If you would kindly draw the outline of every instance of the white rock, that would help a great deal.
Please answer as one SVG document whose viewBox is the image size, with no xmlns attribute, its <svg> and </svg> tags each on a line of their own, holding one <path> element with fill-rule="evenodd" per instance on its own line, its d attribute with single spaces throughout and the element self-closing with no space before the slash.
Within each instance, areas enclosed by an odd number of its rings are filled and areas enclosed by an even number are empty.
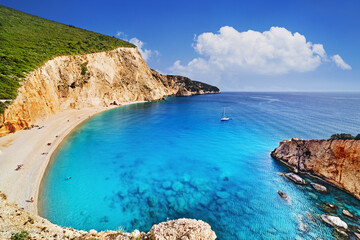
<svg viewBox="0 0 360 240">
<path fill-rule="evenodd" d="M 94 235 L 98 233 L 96 230 L 92 229 L 89 231 L 89 234 Z"/>
<path fill-rule="evenodd" d="M 327 192 L 327 188 L 324 186 L 320 184 L 314 183 L 310 183 L 311 185 L 316 191 L 321 192 Z"/>
<path fill-rule="evenodd" d="M 353 218 L 354 218 L 354 215 L 352 213 L 345 209 L 343 209 L 342 212 L 342 214 L 348 217 Z"/>
<path fill-rule="evenodd" d="M 322 214 L 321 217 L 323 221 L 330 225 L 334 227 L 342 228 L 347 230 L 348 229 L 348 225 L 342 220 L 338 217 L 330 215 L 324 214 Z"/>
<path fill-rule="evenodd" d="M 136 237 L 140 236 L 140 231 L 136 229 L 135 229 L 131 234 L 133 238 L 137 238 Z"/>
<path fill-rule="evenodd" d="M 286 177 L 294 182 L 298 184 L 302 184 L 302 185 L 306 184 L 306 181 L 302 178 L 296 174 L 294 173 L 289 173 L 285 174 Z"/>
</svg>

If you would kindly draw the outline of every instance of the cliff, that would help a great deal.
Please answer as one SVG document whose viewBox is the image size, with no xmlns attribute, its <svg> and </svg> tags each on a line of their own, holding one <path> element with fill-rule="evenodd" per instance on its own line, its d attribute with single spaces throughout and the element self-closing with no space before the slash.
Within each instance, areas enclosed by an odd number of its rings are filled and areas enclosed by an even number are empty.
<svg viewBox="0 0 360 240">
<path fill-rule="evenodd" d="M 179 76 L 165 76 L 149 69 L 136 48 L 118 48 L 112 51 L 74 56 L 61 56 L 48 61 L 42 66 L 28 74 L 22 86 L 18 89 L 18 93 L 16 98 L 0 117 L 0 136 L 29 126 L 39 119 L 44 119 L 54 113 L 68 109 L 77 109 L 89 107 L 106 106 L 113 104 L 120 104 L 124 102 L 147 101 L 157 100 L 169 95 L 188 96 L 195 94 L 218 93 L 220 89 Z"/>
<path fill-rule="evenodd" d="M 304 140 L 292 139 L 280 142 L 280 144 L 271 154 L 272 157 L 291 167 L 296 172 L 298 171 L 319 177 L 349 192 L 359 199 L 360 199 L 360 140 Z"/>
</svg>

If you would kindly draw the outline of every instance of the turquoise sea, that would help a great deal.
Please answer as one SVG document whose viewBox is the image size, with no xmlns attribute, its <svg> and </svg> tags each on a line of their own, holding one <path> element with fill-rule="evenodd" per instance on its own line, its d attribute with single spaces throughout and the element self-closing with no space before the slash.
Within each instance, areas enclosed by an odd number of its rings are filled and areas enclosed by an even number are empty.
<svg viewBox="0 0 360 240">
<path fill-rule="evenodd" d="M 87 230 L 92 229 L 101 230 L 125 228 L 126 232 L 136 229 L 147 232 L 153 224 L 182 217 L 200 219 L 210 224 L 220 240 L 245 239 L 332 239 L 337 236 L 333 229 L 322 222 L 319 215 L 325 212 L 321 205 L 326 202 L 336 204 L 339 216 L 349 224 L 360 227 L 360 220 L 352 220 L 340 215 L 344 207 L 360 217 L 360 202 L 348 194 L 327 185 L 330 194 L 317 193 L 309 185 L 303 186 L 296 185 L 278 174 L 289 171 L 270 157 L 270 153 L 282 140 L 294 137 L 309 139 L 327 139 L 334 133 L 347 133 L 356 134 L 360 132 L 360 93 L 223 93 L 188 97 L 169 98 L 166 102 L 143 103 L 126 106 L 107 111 L 87 120 L 71 133 L 54 155 L 42 183 L 40 194 L 40 215 L 59 225 Z M 227 122 L 220 121 L 224 106 L 232 120 Z M 284 191 L 292 199 L 288 203 L 277 195 L 278 190 Z M 320 180 L 306 179 L 315 182 Z"/>
</svg>

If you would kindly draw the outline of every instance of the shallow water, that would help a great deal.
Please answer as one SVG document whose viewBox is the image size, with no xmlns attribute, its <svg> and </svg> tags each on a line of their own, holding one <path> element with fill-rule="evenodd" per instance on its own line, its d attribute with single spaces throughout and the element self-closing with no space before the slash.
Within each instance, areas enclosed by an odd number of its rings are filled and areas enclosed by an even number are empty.
<svg viewBox="0 0 360 240">
<path fill-rule="evenodd" d="M 352 221 L 340 215 L 341 209 L 346 208 L 360 216 L 360 202 L 349 195 L 330 186 L 330 194 L 319 194 L 309 186 L 298 186 L 277 174 L 288 170 L 270 157 L 270 153 L 281 140 L 295 137 L 307 139 L 320 139 L 329 138 L 331 134 L 344 132 L 354 134 L 360 133 L 360 94 L 331 93 L 224 93 L 180 98 L 170 98 L 167 102 L 135 104 L 107 111 L 88 120 L 75 129 L 54 155 L 42 183 L 40 194 L 40 215 L 59 225 L 88 230 L 93 228 L 99 230 L 124 228 L 128 231 L 136 229 L 147 232 L 153 224 L 183 217 L 201 219 L 209 223 L 220 239 L 313 239 L 317 238 L 330 239 L 334 236 L 333 229 L 321 223 L 319 214 L 323 213 L 322 202 L 338 204 L 338 213 L 347 223 L 359 226 L 359 221 Z M 224 106 L 232 120 L 226 122 L 219 122 Z M 278 196 L 277 190 L 281 190 L 291 197 L 291 201 L 285 201 Z M 305 232 L 298 230 L 301 223 L 308 225 L 311 231 Z M 314 216 L 314 222 L 309 215 Z"/>
</svg>

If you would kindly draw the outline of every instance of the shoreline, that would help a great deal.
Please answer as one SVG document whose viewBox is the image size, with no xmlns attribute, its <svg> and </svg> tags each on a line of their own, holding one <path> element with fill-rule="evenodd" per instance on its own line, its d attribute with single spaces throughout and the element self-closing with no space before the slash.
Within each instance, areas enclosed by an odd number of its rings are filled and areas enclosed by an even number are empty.
<svg viewBox="0 0 360 240">
<path fill-rule="evenodd" d="M 1 171 L 0 178 L 0 190 L 7 195 L 9 201 L 16 204 L 20 207 L 34 214 L 39 215 L 38 206 L 38 200 L 41 183 L 51 159 L 52 155 L 66 138 L 75 128 L 86 120 L 102 112 L 127 105 L 139 103 L 143 103 L 143 100 L 138 102 L 131 102 L 121 103 L 117 106 L 101 107 L 94 107 L 75 110 L 71 109 L 56 113 L 43 120 L 37 121 L 34 124 L 45 127 L 39 129 L 38 127 L 27 130 L 22 130 L 0 137 L 0 167 Z M 21 164 L 25 164 L 22 168 L 16 171 L 16 167 Z M 33 198 L 33 203 L 29 200 Z M 50 146 L 46 145 L 51 142 Z"/>
</svg>

